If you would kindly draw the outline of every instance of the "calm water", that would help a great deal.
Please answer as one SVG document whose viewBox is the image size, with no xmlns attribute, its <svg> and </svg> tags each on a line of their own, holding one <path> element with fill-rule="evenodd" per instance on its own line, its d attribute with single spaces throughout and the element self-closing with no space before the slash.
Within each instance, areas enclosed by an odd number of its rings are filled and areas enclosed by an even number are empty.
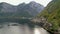
<svg viewBox="0 0 60 34">
<path fill-rule="evenodd" d="M 34 29 L 33 27 L 33 29 L 28 26 L 27 24 L 23 25 L 15 23 L 8 23 L 10 24 L 6 24 L 0 25 L 0 34 L 48 34 L 48 32 L 42 28 L 37 26 L 36 25 Z M 1 28 L 1 26 L 2 26 L 2 27 Z"/>
</svg>

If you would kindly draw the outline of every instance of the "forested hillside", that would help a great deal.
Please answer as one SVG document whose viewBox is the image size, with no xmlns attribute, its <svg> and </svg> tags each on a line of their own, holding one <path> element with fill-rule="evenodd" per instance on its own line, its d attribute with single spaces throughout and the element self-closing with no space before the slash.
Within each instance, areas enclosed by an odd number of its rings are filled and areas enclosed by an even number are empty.
<svg viewBox="0 0 60 34">
<path fill-rule="evenodd" d="M 41 16 L 47 19 L 48 22 L 52 24 L 52 29 L 54 30 L 58 30 L 60 27 L 60 0 L 52 0 L 47 6 L 38 16 L 38 17 L 42 17 Z"/>
</svg>

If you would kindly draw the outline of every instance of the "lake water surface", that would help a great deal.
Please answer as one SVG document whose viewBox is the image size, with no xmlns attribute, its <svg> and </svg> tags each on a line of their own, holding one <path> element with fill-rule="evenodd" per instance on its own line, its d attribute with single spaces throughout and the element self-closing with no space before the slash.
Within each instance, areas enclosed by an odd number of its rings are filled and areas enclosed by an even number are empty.
<svg viewBox="0 0 60 34">
<path fill-rule="evenodd" d="M 8 23 L 10 24 L 6 24 L 0 25 L 0 34 L 49 34 L 47 31 L 42 28 L 38 26 L 33 27 L 35 28 L 30 28 L 27 24 L 23 25 L 16 23 Z M 2 26 L 2 27 L 1 28 L 1 26 Z"/>
</svg>

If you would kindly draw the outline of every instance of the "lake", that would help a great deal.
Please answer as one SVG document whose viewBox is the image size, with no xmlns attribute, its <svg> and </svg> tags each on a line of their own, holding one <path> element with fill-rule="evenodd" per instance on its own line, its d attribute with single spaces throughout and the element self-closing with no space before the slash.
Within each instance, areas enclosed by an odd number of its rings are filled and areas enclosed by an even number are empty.
<svg viewBox="0 0 60 34">
<path fill-rule="evenodd" d="M 30 28 L 32 27 L 28 26 L 28 24 L 26 24 L 22 25 L 24 24 L 12 23 L 7 23 L 3 24 L 0 24 L 0 34 L 49 34 L 46 30 L 41 27 L 40 27 L 36 25 L 35 24 L 34 28 Z"/>
</svg>

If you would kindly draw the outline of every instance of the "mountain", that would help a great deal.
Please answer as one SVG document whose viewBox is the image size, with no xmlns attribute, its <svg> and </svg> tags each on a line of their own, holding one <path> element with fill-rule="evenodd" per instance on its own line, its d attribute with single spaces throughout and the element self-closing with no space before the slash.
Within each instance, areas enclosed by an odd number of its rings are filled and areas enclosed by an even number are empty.
<svg viewBox="0 0 60 34">
<path fill-rule="evenodd" d="M 0 4 L 0 17 L 5 16 L 9 16 L 13 15 L 13 12 L 14 14 L 17 10 L 17 7 L 4 2 L 3 2 L 1 3 Z"/>
<path fill-rule="evenodd" d="M 22 3 L 17 6 L 12 5 L 4 2 L 0 3 L 0 16 L 8 16 L 6 17 L 14 16 L 27 17 L 31 17 L 35 16 L 44 9 L 44 6 L 40 5 L 40 4 L 33 1 L 27 4 L 25 3 Z"/>
<path fill-rule="evenodd" d="M 35 16 L 41 11 L 44 9 L 44 6 L 40 5 L 40 4 L 33 1 L 28 4 L 23 3 L 19 5 L 18 6 L 18 11 L 24 15 L 27 14 L 31 14 L 29 15 Z"/>
<path fill-rule="evenodd" d="M 14 12 L 15 11 L 16 13 L 16 7 L 7 3 L 3 2 L 1 3 L 0 4 L 1 9 L 0 7 L 1 12 Z"/>
<path fill-rule="evenodd" d="M 52 24 L 53 26 L 52 25 L 52 30 L 55 31 L 59 29 L 60 27 L 60 0 L 52 0 L 47 6 L 38 16 L 41 17 L 42 16 L 46 18 L 48 22 Z"/>
</svg>

